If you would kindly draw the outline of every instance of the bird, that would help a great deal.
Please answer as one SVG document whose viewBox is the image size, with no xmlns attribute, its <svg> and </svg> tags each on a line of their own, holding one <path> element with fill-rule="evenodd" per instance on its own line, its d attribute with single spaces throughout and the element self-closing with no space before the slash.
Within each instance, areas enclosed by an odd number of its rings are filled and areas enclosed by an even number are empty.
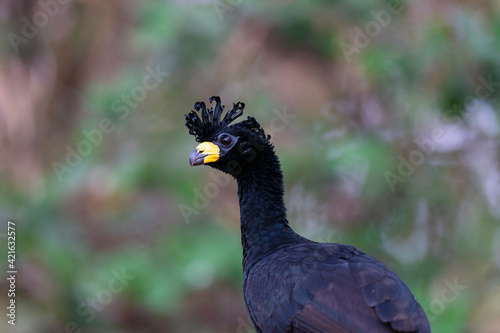
<svg viewBox="0 0 500 333">
<path fill-rule="evenodd" d="M 236 180 L 240 212 L 241 238 L 243 253 L 243 295 L 249 316 L 257 333 L 278 332 L 311 333 L 328 332 L 344 333 L 415 332 L 424 333 L 431 332 L 429 322 L 424 311 L 408 287 L 394 272 L 376 259 L 353 246 L 335 243 L 319 243 L 300 236 L 290 226 L 285 212 L 283 175 L 278 157 L 268 135 L 254 117 L 249 116 L 243 121 L 233 122 L 242 115 L 246 104 L 241 102 L 233 103 L 233 108 L 224 114 L 225 107 L 218 96 L 211 96 L 209 100 L 210 108 L 203 102 L 196 102 L 192 111 L 185 115 L 186 126 L 199 144 L 189 156 L 190 166 L 207 165 L 230 175 Z"/>
</svg>

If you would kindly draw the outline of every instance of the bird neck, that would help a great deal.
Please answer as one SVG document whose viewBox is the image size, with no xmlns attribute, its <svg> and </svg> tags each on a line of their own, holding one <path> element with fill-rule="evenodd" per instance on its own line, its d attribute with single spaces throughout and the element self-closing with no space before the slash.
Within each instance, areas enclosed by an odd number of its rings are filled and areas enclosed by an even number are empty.
<svg viewBox="0 0 500 333">
<path fill-rule="evenodd" d="M 276 155 L 272 152 L 264 161 L 254 161 L 251 168 L 246 169 L 237 177 L 241 224 L 241 232 L 243 251 L 243 268 L 250 266 L 261 257 L 284 245 L 292 243 L 299 237 L 288 225 L 286 217 L 286 209 L 284 203 L 283 175 Z"/>
</svg>

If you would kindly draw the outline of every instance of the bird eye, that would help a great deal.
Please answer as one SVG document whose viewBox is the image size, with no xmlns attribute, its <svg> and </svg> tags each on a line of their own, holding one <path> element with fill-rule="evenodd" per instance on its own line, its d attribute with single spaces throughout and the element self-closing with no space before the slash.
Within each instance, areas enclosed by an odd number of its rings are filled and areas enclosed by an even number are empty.
<svg viewBox="0 0 500 333">
<path fill-rule="evenodd" d="M 230 136 L 225 135 L 221 137 L 220 142 L 225 146 L 229 146 L 231 144 L 232 140 Z"/>
</svg>

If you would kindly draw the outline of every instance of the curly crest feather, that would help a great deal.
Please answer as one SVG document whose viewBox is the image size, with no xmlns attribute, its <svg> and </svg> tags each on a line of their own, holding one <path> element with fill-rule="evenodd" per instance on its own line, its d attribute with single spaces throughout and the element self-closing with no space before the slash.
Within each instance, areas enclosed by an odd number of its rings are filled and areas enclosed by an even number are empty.
<svg viewBox="0 0 500 333">
<path fill-rule="evenodd" d="M 209 100 L 210 104 L 215 100 L 216 104 L 214 109 L 213 107 L 207 109 L 205 102 L 196 102 L 194 105 L 194 110 L 185 115 L 186 125 L 189 131 L 189 134 L 194 135 L 197 142 L 210 141 L 214 139 L 214 135 L 222 129 L 227 128 L 234 120 L 242 115 L 245 104 L 241 102 L 233 103 L 233 108 L 227 112 L 223 119 L 221 120 L 222 114 L 225 106 L 221 104 L 221 99 L 217 96 L 212 96 Z M 254 118 L 249 116 L 246 120 L 242 121 L 241 124 L 263 139 L 269 142 L 270 136 L 265 134 L 264 130 Z M 198 114 L 201 113 L 201 119 Z"/>
</svg>

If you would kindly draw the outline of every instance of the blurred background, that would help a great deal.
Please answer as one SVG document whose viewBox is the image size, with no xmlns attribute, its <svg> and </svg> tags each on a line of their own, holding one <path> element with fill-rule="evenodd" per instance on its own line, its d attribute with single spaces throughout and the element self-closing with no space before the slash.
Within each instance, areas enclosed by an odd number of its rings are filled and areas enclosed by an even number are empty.
<svg viewBox="0 0 500 333">
<path fill-rule="evenodd" d="M 242 299 L 241 249 L 236 184 L 208 167 L 189 168 L 188 156 L 197 144 L 184 126 L 184 115 L 198 102 L 219 94 L 226 105 L 239 101 L 247 103 L 246 114 L 255 116 L 272 138 L 284 170 L 289 221 L 296 231 L 316 241 L 349 243 L 374 256 L 396 271 L 412 290 L 427 313 L 434 332 L 500 333 L 500 146 L 499 133 L 500 79 L 500 1 L 294 1 L 196 0 L 188 1 L 19 0 L 0 3 L 0 248 L 0 300 L 2 332 L 253 332 Z M 7 221 L 16 223 L 16 326 L 7 324 Z"/>
</svg>

